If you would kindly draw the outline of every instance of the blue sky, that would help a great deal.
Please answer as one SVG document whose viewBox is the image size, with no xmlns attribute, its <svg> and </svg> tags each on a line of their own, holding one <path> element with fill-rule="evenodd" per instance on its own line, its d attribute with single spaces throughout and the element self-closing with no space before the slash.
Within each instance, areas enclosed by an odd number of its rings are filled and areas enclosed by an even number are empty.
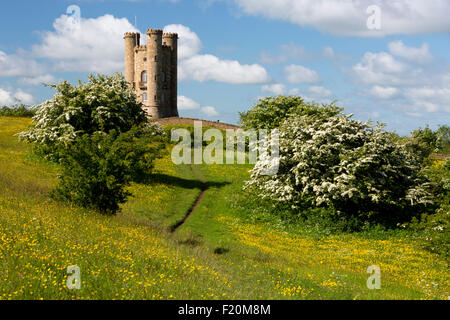
<svg viewBox="0 0 450 320">
<path fill-rule="evenodd" d="M 178 32 L 180 36 L 179 61 L 179 107 L 181 116 L 194 117 L 237 123 L 240 112 L 247 110 L 261 97 L 282 94 L 294 94 L 319 102 L 329 102 L 335 100 L 357 119 L 385 122 L 389 129 L 405 135 L 415 128 L 450 123 L 450 0 L 408 0 L 395 2 L 379 0 L 278 0 L 133 0 L 90 0 L 78 1 L 52 0 L 30 1 L 17 0 L 0 3 L 0 104 L 12 104 L 19 101 L 29 104 L 37 104 L 52 97 L 54 91 L 42 86 L 41 82 L 53 83 L 65 79 L 74 83 L 79 79 L 84 80 L 89 73 L 97 72 L 106 73 L 123 72 L 123 32 L 139 30 L 145 36 L 146 28 L 163 28 L 167 31 Z M 70 5 L 80 7 L 80 19 L 75 11 L 67 10 Z M 367 11 L 370 5 L 377 6 Z"/>
</svg>

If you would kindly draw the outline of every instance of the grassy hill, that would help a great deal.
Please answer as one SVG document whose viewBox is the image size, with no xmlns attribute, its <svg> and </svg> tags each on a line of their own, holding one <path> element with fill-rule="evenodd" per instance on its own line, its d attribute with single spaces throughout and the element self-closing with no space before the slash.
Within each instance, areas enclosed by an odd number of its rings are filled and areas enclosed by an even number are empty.
<svg viewBox="0 0 450 320">
<path fill-rule="evenodd" d="M 287 226 L 280 220 L 264 214 L 264 208 L 251 203 L 246 194 L 241 191 L 243 182 L 249 177 L 250 165 L 173 165 L 169 155 L 157 161 L 153 182 L 132 185 L 130 189 L 134 195 L 122 208 L 121 213 L 115 216 L 103 216 L 95 212 L 53 201 L 48 195 L 55 185 L 59 168 L 32 156 L 28 145 L 18 142 L 16 135 L 30 124 L 30 119 L 0 117 L 0 299 L 298 299 L 448 299 L 450 285 L 447 261 L 422 249 L 411 233 L 401 231 L 372 234 L 319 235 L 298 225 Z M 67 268 L 72 264 L 81 268 L 82 285 L 80 290 L 70 290 L 66 288 Z M 370 265 L 380 265 L 382 286 L 380 290 L 369 290 L 365 284 L 369 275 L 365 272 Z M 186 221 L 173 233 L 172 228 L 182 220 L 202 191 L 203 196 Z"/>
</svg>

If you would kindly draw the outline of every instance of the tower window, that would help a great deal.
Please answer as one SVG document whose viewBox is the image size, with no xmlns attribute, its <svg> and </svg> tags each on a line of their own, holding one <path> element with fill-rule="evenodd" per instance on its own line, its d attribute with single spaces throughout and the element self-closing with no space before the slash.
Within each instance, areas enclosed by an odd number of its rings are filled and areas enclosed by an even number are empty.
<svg viewBox="0 0 450 320">
<path fill-rule="evenodd" d="M 147 97 L 147 93 L 143 93 L 142 95 L 143 101 L 147 101 L 148 100 Z"/>
<path fill-rule="evenodd" d="M 165 101 L 165 97 L 164 93 L 162 93 L 161 100 L 162 103 L 166 102 Z"/>
<path fill-rule="evenodd" d="M 145 58 L 144 56 L 143 61 L 146 62 L 147 60 L 146 56 Z"/>
<path fill-rule="evenodd" d="M 141 74 L 141 82 L 147 82 L 147 72 L 145 71 L 144 70 Z"/>
<path fill-rule="evenodd" d="M 157 96 L 155 95 L 154 97 L 154 101 L 157 101 Z"/>
<path fill-rule="evenodd" d="M 165 79 L 165 74 L 166 73 L 162 72 L 162 80 L 164 83 Z"/>
</svg>

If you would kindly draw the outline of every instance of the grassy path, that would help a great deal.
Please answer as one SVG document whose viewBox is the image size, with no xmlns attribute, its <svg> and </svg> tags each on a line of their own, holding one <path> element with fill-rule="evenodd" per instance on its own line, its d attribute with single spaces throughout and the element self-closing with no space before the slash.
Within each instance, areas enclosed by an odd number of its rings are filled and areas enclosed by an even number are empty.
<svg viewBox="0 0 450 320">
<path fill-rule="evenodd" d="M 177 231 L 179 227 L 181 227 L 186 221 L 197 207 L 200 203 L 204 197 L 206 192 L 209 188 L 205 179 L 197 173 L 192 165 L 190 165 L 190 167 L 195 177 L 201 182 L 202 186 L 200 194 L 198 195 L 193 204 L 188 210 L 182 220 L 181 220 L 175 224 L 171 227 L 171 231 L 172 233 Z"/>
</svg>

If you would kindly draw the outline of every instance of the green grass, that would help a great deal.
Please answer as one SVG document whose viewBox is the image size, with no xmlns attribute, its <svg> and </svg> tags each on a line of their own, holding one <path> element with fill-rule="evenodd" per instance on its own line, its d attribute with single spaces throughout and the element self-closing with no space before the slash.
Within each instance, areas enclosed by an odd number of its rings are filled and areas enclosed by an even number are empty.
<svg viewBox="0 0 450 320">
<path fill-rule="evenodd" d="M 448 266 L 445 260 L 422 249 L 419 242 L 406 232 L 371 234 L 334 234 L 318 236 L 299 224 L 287 225 L 242 191 L 242 184 L 249 175 L 250 165 L 173 165 L 169 155 L 157 161 L 155 175 L 150 182 L 130 185 L 130 190 L 134 195 L 122 208 L 121 213 L 112 217 L 103 216 L 95 212 L 51 200 L 48 195 L 57 182 L 58 167 L 41 160 L 31 155 L 29 146 L 19 142 L 14 134 L 23 130 L 31 123 L 29 119 L 0 117 L 0 299 L 274 299 L 446 299 L 449 294 Z M 78 265 L 81 269 L 82 286 L 80 290 L 69 290 L 66 286 L 66 268 L 71 265 Z M 366 286 L 368 265 L 380 265 L 382 289 L 369 291 Z M 205 180 L 207 188 L 203 199 L 185 223 L 173 234 L 169 229 L 182 219 L 203 188 L 201 180 Z"/>
</svg>

